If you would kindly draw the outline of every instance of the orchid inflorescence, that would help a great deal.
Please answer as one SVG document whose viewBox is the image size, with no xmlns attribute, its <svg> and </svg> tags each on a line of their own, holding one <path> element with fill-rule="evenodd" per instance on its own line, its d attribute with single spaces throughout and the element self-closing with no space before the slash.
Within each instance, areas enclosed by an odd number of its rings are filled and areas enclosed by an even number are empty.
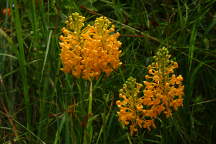
<svg viewBox="0 0 216 144">
<path fill-rule="evenodd" d="M 115 33 L 115 26 L 111 24 L 111 22 L 105 17 L 100 17 L 95 20 L 94 25 L 88 25 L 84 28 L 85 17 L 81 16 L 77 13 L 73 13 L 66 21 L 66 27 L 63 27 L 62 30 L 63 35 L 60 36 L 61 43 L 60 41 L 61 52 L 60 57 L 62 61 L 63 65 L 62 70 L 67 73 L 71 73 L 74 77 L 81 78 L 88 80 L 95 78 L 98 79 L 102 72 L 109 76 L 112 71 L 117 69 L 121 64 L 119 57 L 120 57 L 121 52 L 119 49 L 122 43 L 116 39 L 120 36 L 119 32 Z"/>
<path fill-rule="evenodd" d="M 124 126 L 130 125 L 130 131 L 132 135 L 139 130 L 137 128 L 146 128 L 149 130 L 156 128 L 155 121 L 159 116 L 163 114 L 167 117 L 171 117 L 173 111 L 176 111 L 179 107 L 183 105 L 184 86 L 182 84 L 183 78 L 181 75 L 177 76 L 174 73 L 174 69 L 178 68 L 178 64 L 170 59 L 171 55 L 169 55 L 167 48 L 160 48 L 154 57 L 154 62 L 148 66 L 148 73 L 149 74 L 145 75 L 146 81 L 143 82 L 144 86 L 141 84 L 136 82 L 136 79 L 130 77 L 123 86 L 123 88 L 119 90 L 119 95 L 120 99 L 116 103 L 119 108 L 118 117 Z M 144 87 L 143 91 L 140 89 Z"/>
</svg>

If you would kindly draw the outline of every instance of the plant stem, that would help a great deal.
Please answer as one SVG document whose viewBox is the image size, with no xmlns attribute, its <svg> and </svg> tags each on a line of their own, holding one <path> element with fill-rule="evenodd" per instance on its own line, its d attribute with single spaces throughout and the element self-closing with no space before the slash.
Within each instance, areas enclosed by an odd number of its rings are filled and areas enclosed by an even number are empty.
<svg viewBox="0 0 216 144">
<path fill-rule="evenodd" d="M 130 137 L 129 133 L 127 133 L 127 136 L 129 144 L 133 144 Z"/>
<path fill-rule="evenodd" d="M 93 94 L 92 80 L 88 81 L 90 82 L 89 95 L 89 97 L 88 102 L 89 100 L 88 107 L 88 117 L 86 130 L 84 136 L 84 144 L 88 144 L 91 143 L 93 131 L 92 122 L 93 121 L 89 118 L 92 116 L 92 103 L 93 99 L 92 92 Z"/>
<path fill-rule="evenodd" d="M 90 80 L 90 84 L 89 97 L 89 101 L 88 110 L 88 114 L 90 114 L 91 116 L 92 112 L 92 99 L 93 101 L 92 92 L 93 92 L 92 85 L 92 80 Z"/>
</svg>

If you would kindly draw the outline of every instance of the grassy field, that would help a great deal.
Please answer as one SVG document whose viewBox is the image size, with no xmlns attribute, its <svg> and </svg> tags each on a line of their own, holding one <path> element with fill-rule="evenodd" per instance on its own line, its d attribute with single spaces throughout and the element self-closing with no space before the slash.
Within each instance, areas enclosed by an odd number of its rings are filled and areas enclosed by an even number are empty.
<svg viewBox="0 0 216 144">
<path fill-rule="evenodd" d="M 1 0 L 0 5 L 0 121 L 0 144 L 107 144 L 214 144 L 216 140 L 216 22 L 216 0 L 165 0 L 161 1 L 157 0 Z M 150 131 L 143 128 L 138 130 L 137 134 L 131 135 L 128 127 L 119 122 L 117 113 L 119 109 L 115 103 L 119 98 L 119 91 L 128 78 L 132 76 L 140 83 L 144 82 L 148 67 L 153 61 L 158 48 L 167 47 L 171 55 L 171 59 L 177 62 L 179 66 L 175 71 L 176 75 L 182 74 L 184 88 L 183 105 L 168 118 L 162 116 L 156 119 L 156 127 Z M 101 16 L 106 16 L 115 26 L 115 30 L 121 34 L 118 39 L 122 44 L 120 48 L 121 52 L 120 58 L 122 65 L 108 76 L 102 75 L 98 78 L 90 81 L 75 77 L 60 70 L 63 66 L 60 57 L 61 50 L 59 37 L 63 34 L 61 30 L 65 25 L 65 21 L 70 14 L 76 12 L 86 17 L 86 24 L 92 24 L 95 19 Z M 88 97 L 92 94 L 92 100 Z"/>
</svg>

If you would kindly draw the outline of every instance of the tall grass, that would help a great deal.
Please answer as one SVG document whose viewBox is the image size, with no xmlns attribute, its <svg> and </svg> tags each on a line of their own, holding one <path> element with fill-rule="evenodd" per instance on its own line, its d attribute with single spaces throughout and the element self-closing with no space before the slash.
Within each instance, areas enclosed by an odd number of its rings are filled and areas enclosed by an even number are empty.
<svg viewBox="0 0 216 144">
<path fill-rule="evenodd" d="M 86 0 L 82 1 L 58 0 L 1 0 L 0 5 L 1 12 L 0 16 L 0 143 L 6 144 L 10 143 L 23 144 L 78 144 L 83 142 L 88 120 L 92 121 L 92 143 L 101 144 L 141 143 L 160 144 L 192 144 L 196 143 L 203 144 L 211 144 L 215 143 L 216 131 L 215 97 L 216 89 L 216 51 L 215 47 L 216 23 L 215 12 L 216 0 L 199 1 L 177 0 L 173 1 L 169 0 L 162 1 L 148 0 L 125 1 L 121 0 Z M 184 106 L 169 119 L 158 120 L 156 129 L 149 131 L 144 129 L 139 131 L 137 135 L 130 136 L 127 129 L 119 123 L 116 113 L 118 109 L 115 103 L 118 98 L 118 91 L 130 75 L 136 78 L 138 82 L 142 82 L 146 73 L 146 68 L 151 62 L 156 50 L 163 46 L 168 47 L 172 56 L 179 64 L 178 73 L 183 75 L 185 88 Z M 122 54 L 121 58 L 123 65 L 108 77 L 102 76 L 97 80 L 93 80 L 92 95 L 92 115 L 88 114 L 89 83 L 81 79 L 76 79 L 71 75 L 63 73 L 60 69 L 62 65 L 59 58 L 60 49 L 59 44 L 59 37 L 66 18 L 71 12 L 78 12 L 87 17 L 89 23 L 101 14 L 107 17 L 116 25 L 117 31 L 121 33 L 120 41 L 122 42 Z M 3 8 L 10 8 L 11 13 L 6 15 L 2 13 Z"/>
</svg>

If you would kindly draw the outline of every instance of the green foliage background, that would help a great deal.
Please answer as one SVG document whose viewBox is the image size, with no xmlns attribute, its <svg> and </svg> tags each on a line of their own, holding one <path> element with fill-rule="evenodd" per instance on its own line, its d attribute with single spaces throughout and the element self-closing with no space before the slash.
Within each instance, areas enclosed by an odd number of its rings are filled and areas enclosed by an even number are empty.
<svg viewBox="0 0 216 144">
<path fill-rule="evenodd" d="M 215 112 L 216 104 L 216 21 L 215 0 L 143 0 L 45 0 L 1 0 L 0 5 L 1 12 L 0 17 L 0 143 L 7 144 L 77 144 L 82 143 L 86 123 L 88 119 L 93 120 L 93 136 L 92 143 L 103 144 L 125 144 L 129 143 L 138 144 L 146 143 L 151 144 L 213 144 L 216 140 L 216 116 Z M 128 135 L 128 131 L 118 121 L 116 113 L 117 109 L 115 102 L 118 98 L 118 91 L 129 76 L 135 77 L 139 82 L 143 82 L 147 67 L 151 62 L 155 51 L 162 46 L 167 46 L 173 58 L 180 64 L 177 73 L 183 75 L 185 88 L 184 106 L 170 119 L 158 119 L 157 128 L 151 131 L 142 130 L 136 135 L 132 137 Z M 108 78 L 102 76 L 99 80 L 93 82 L 93 115 L 87 114 L 89 83 L 83 80 L 75 78 L 60 71 L 61 65 L 59 57 L 60 50 L 58 38 L 67 16 L 73 12 L 78 12 L 87 18 L 89 23 L 97 17 L 103 15 L 109 18 L 116 26 L 117 31 L 121 33 L 119 40 L 123 43 L 121 49 L 123 51 L 121 59 L 124 64 Z M 11 14 L 5 16 L 2 12 L 4 8 L 11 8 Z"/>
</svg>

